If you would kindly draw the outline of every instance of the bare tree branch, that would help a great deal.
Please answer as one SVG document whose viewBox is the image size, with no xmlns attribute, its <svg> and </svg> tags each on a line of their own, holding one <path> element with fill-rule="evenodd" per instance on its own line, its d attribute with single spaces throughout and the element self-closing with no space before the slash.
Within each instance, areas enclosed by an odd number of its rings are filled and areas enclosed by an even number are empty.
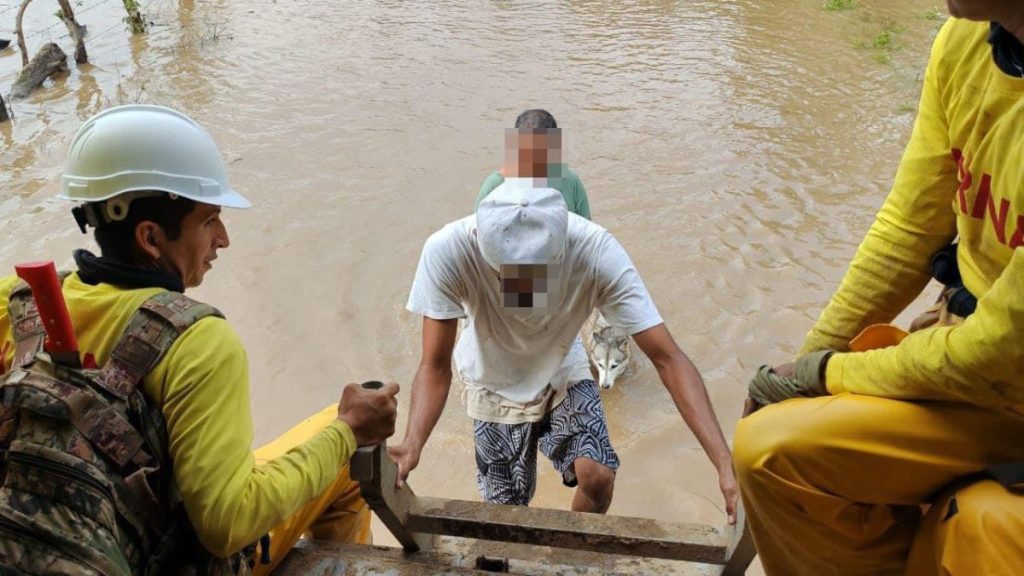
<svg viewBox="0 0 1024 576">
<path fill-rule="evenodd" d="M 86 63 L 88 58 L 84 42 L 85 28 L 78 23 L 75 17 L 70 0 L 57 0 L 61 8 L 61 13 L 62 19 L 68 29 L 71 38 L 75 45 L 75 61 L 79 64 Z"/>
<path fill-rule="evenodd" d="M 24 0 L 18 11 L 16 21 L 16 28 L 15 32 L 18 40 L 18 44 L 22 57 L 23 67 L 27 66 L 29 62 L 29 58 L 24 36 L 22 24 L 24 12 L 31 0 Z"/>
</svg>

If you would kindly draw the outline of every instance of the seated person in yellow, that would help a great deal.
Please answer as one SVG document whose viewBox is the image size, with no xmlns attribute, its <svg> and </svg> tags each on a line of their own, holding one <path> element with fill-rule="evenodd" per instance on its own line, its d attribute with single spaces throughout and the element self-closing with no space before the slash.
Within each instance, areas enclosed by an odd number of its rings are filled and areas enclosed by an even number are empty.
<svg viewBox="0 0 1024 576">
<path fill-rule="evenodd" d="M 918 116 L 892 189 L 833 297 L 807 336 L 795 364 L 760 369 L 751 382 L 751 400 L 735 434 L 734 459 L 754 539 L 767 575 L 1024 575 L 1024 496 L 1009 487 L 1023 479 L 1007 464 L 1024 459 L 1024 185 L 1024 45 L 1024 10 L 1016 0 L 949 0 L 951 18 L 938 33 L 926 71 Z M 918 296 L 930 280 L 933 256 L 937 263 L 955 254 L 956 273 L 938 275 L 954 285 L 943 294 L 938 312 L 906 334 L 885 326 Z M 954 312 L 950 307 L 965 294 L 976 300 Z M 948 246 L 958 239 L 955 253 Z"/>
<path fill-rule="evenodd" d="M 158 547 L 120 520 L 131 515 L 118 500 L 116 529 L 99 529 L 89 536 L 108 547 L 85 545 L 61 534 L 91 520 L 75 513 L 74 503 L 23 484 L 15 486 L 13 467 L 0 487 L 0 573 L 81 573 L 82 567 L 120 565 L 124 574 L 141 573 L 148 563 L 169 561 L 173 573 L 186 572 L 186 562 L 198 573 L 248 573 L 256 558 L 255 572 L 267 573 L 306 530 L 319 537 L 362 542 L 369 541 L 369 512 L 348 472 L 348 462 L 357 447 L 381 442 L 394 432 L 397 384 L 374 392 L 350 383 L 339 400 L 254 455 L 247 358 L 243 345 L 227 321 L 218 315 L 208 315 L 186 327 L 140 384 L 146 401 L 166 426 L 166 453 L 171 461 L 160 466 L 180 496 L 184 511 L 152 531 L 174 539 L 162 543 L 163 560 L 155 559 Z M 81 228 L 93 226 L 102 257 L 80 249 L 74 254 L 78 270 L 64 279 L 62 288 L 85 367 L 104 367 L 111 359 L 111 351 L 140 305 L 158 295 L 172 296 L 199 285 L 230 238 L 220 217 L 221 207 L 246 208 L 250 203 L 230 187 L 216 143 L 196 122 L 174 110 L 152 106 L 123 106 L 104 111 L 87 121 L 73 138 L 63 176 L 61 197 L 85 203 L 73 210 Z M 23 358 L 15 362 L 12 320 L 7 306 L 18 277 L 0 277 L 0 375 L 24 365 Z M 41 512 L 27 511 L 19 502 L 53 496 Z M 93 449 L 73 446 L 58 455 L 65 461 Z M 17 430 L 26 415 L 16 414 L 12 452 L 19 448 Z M 116 486 L 93 476 L 92 486 Z"/>
<path fill-rule="evenodd" d="M 562 194 L 569 211 L 589 220 L 591 219 L 589 203 L 586 191 L 578 176 L 564 163 L 559 162 L 549 168 L 547 179 L 548 186 L 557 190 Z M 523 112 L 516 118 L 515 129 L 553 129 L 558 128 L 556 120 L 548 111 L 541 109 L 531 109 Z M 504 182 L 507 174 L 512 173 L 508 167 L 502 166 L 499 170 L 495 171 L 485 179 L 481 186 L 476 202 L 476 208 L 483 199 Z M 515 142 L 506 142 L 506 151 L 515 150 Z M 506 153 L 506 158 L 515 156 Z"/>
</svg>

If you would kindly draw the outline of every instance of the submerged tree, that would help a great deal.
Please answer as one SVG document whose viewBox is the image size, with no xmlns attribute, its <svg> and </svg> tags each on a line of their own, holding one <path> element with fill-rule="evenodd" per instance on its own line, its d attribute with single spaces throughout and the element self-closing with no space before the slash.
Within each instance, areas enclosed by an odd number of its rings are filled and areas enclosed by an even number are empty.
<svg viewBox="0 0 1024 576">
<path fill-rule="evenodd" d="M 58 14 L 59 18 L 64 22 L 75 45 L 75 61 L 80 64 L 88 62 L 84 39 L 86 28 L 77 22 L 71 5 L 70 0 L 57 0 L 60 7 Z M 24 68 L 29 62 L 29 55 L 23 29 L 23 21 L 24 13 L 31 0 L 23 0 L 16 17 L 16 27 L 15 31 L 17 38 L 19 49 L 22 55 L 22 64 Z"/>
<path fill-rule="evenodd" d="M 24 98 L 48 78 L 67 69 L 66 56 L 56 44 L 51 42 L 42 47 L 37 55 L 30 61 L 23 28 L 24 14 L 31 0 L 23 0 L 17 14 L 15 31 L 20 52 L 22 56 L 22 69 L 12 88 L 11 98 Z M 65 25 L 75 46 L 74 58 L 77 63 L 82 64 L 88 61 L 84 40 L 86 29 L 77 22 L 70 0 L 57 0 L 60 7 L 57 15 Z M 9 119 L 6 109 L 0 104 L 3 110 L 0 114 L 0 122 Z"/>
<path fill-rule="evenodd" d="M 122 0 L 128 15 L 125 20 L 130 26 L 133 33 L 144 33 L 146 30 L 146 22 L 140 11 L 138 2 L 135 0 Z"/>
<path fill-rule="evenodd" d="M 26 97 L 49 77 L 67 70 L 66 56 L 57 44 L 49 43 L 44 45 L 30 63 L 22 69 L 12 88 L 11 97 L 16 99 Z"/>
<path fill-rule="evenodd" d="M 67 69 L 66 57 L 62 50 L 55 43 L 49 43 L 42 47 L 37 55 L 30 61 L 23 28 L 24 13 L 32 0 L 22 0 L 17 13 L 15 31 L 17 42 L 22 58 L 22 69 L 12 88 L 11 98 L 21 98 L 26 96 L 51 76 Z M 74 59 L 79 64 L 89 62 L 84 40 L 86 28 L 78 23 L 70 0 L 57 0 L 60 7 L 57 15 L 65 25 L 75 46 Z M 122 0 L 127 13 L 125 20 L 129 25 L 133 33 L 142 33 L 146 31 L 146 22 L 141 12 L 138 0 Z M 9 114 L 4 100 L 0 96 L 0 122 L 9 121 Z"/>
<path fill-rule="evenodd" d="M 22 26 L 24 13 L 31 0 L 23 0 L 16 17 L 16 27 L 15 32 L 22 57 L 22 67 L 28 66 L 29 60 L 27 47 L 26 45 Z"/>
<path fill-rule="evenodd" d="M 77 64 L 87 63 L 88 59 L 84 42 L 85 28 L 78 23 L 74 15 L 70 0 L 57 0 L 61 8 L 60 15 L 62 20 L 68 29 L 71 39 L 75 44 L 75 52 L 74 57 Z"/>
</svg>

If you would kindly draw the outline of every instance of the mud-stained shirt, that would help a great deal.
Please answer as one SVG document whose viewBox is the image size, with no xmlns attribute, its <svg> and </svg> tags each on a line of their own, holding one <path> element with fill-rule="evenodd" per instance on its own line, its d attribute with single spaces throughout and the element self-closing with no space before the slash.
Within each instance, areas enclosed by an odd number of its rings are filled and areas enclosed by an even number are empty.
<svg viewBox="0 0 1024 576">
<path fill-rule="evenodd" d="M 454 354 L 457 372 L 466 386 L 464 397 L 470 417 L 491 422 L 514 423 L 540 420 L 571 383 L 591 377 L 586 356 L 577 334 L 593 310 L 597 307 L 612 326 L 623 333 L 633 335 L 663 322 L 636 268 L 618 241 L 604 228 L 570 212 L 564 256 L 547 282 L 547 304 L 543 309 L 506 307 L 503 301 L 497 272 L 486 263 L 478 247 L 475 215 L 448 224 L 425 242 L 407 305 L 408 311 L 437 320 L 465 318 Z"/>
<path fill-rule="evenodd" d="M 917 119 L 891 190 L 855 256 L 839 288 L 808 335 L 802 352 L 830 348 L 844 353 L 833 355 L 826 368 L 826 385 L 831 393 L 847 392 L 902 399 L 961 401 L 992 407 L 1014 407 L 1019 413 L 1024 405 L 1024 344 L 1020 338 L 1024 331 L 1024 205 L 1024 137 L 1024 79 L 1006 74 L 993 61 L 989 24 L 951 18 L 935 39 L 925 75 Z M 979 299 L 976 311 L 961 325 L 937 327 L 913 333 L 896 346 L 858 353 L 846 353 L 848 341 L 869 324 L 889 322 L 912 302 L 930 280 L 929 263 L 932 254 L 958 238 L 957 258 L 964 285 Z"/>
</svg>

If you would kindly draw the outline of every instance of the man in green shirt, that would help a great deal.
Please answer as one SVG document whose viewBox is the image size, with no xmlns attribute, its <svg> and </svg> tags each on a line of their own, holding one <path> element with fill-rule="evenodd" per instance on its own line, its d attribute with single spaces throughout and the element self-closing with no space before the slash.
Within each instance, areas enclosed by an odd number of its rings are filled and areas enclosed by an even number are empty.
<svg viewBox="0 0 1024 576">
<path fill-rule="evenodd" d="M 559 163 L 549 168 L 548 185 L 562 194 L 569 211 L 589 220 L 591 219 L 589 204 L 585 188 L 576 173 L 563 163 Z M 542 109 L 531 109 L 523 112 L 516 118 L 515 129 L 553 129 L 558 127 L 556 121 L 550 113 Z M 476 206 L 495 189 L 505 181 L 505 167 L 503 166 L 488 176 L 482 184 L 476 202 Z"/>
</svg>

